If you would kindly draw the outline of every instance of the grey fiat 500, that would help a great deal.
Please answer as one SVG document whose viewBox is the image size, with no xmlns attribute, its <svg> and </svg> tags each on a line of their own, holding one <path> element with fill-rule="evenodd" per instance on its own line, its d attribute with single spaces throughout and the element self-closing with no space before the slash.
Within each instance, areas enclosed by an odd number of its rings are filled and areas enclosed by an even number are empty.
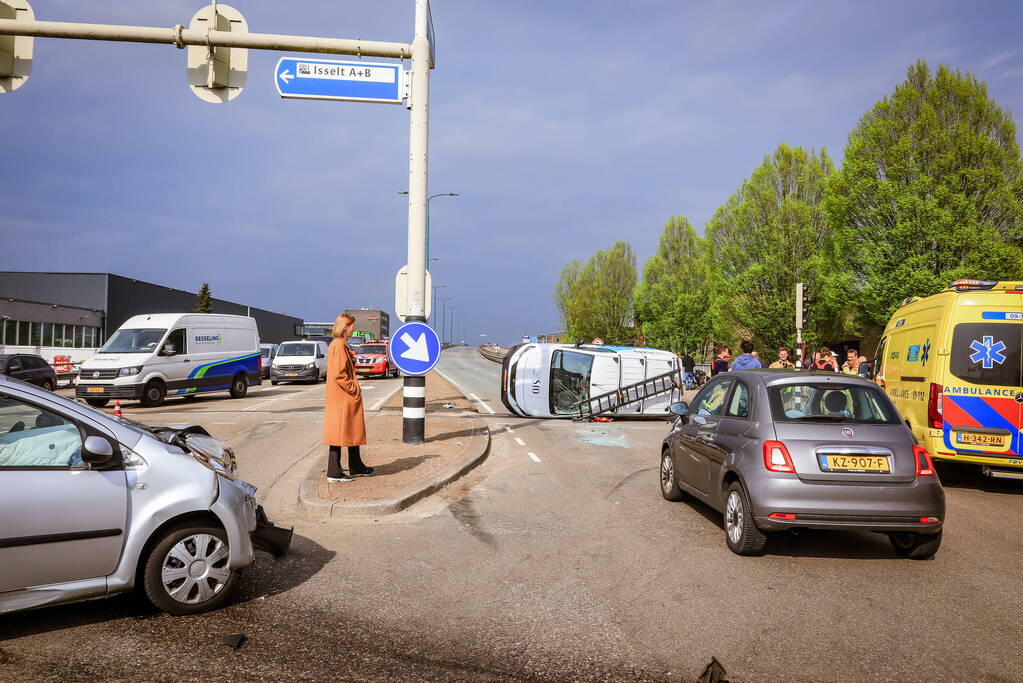
<svg viewBox="0 0 1023 683">
<path fill-rule="evenodd" d="M 660 479 L 662 497 L 677 502 L 689 494 L 724 514 L 726 544 L 734 552 L 745 555 L 763 552 L 769 532 L 801 528 L 874 531 L 887 534 L 897 554 L 918 559 L 933 557 L 939 548 L 945 512 L 944 493 L 928 453 L 916 441 L 886 395 L 866 379 L 832 373 L 759 370 L 733 372 L 713 378 L 694 398 L 692 404 L 674 403 L 669 410 L 678 417 L 662 445 Z"/>
<path fill-rule="evenodd" d="M 172 614 L 191 614 L 223 605 L 237 586 L 242 569 L 254 561 L 254 547 L 280 555 L 290 545 L 291 531 L 272 526 L 254 500 L 255 488 L 237 479 L 232 450 L 197 426 L 149 427 L 116 418 L 21 381 L 0 377 L 0 613 L 104 596 L 139 587 L 154 605 Z"/>
</svg>

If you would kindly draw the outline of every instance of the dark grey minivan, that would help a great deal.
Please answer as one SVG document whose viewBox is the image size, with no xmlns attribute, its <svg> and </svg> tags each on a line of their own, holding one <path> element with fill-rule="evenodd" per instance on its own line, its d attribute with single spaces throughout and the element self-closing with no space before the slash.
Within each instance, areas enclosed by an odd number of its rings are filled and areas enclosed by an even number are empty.
<svg viewBox="0 0 1023 683">
<path fill-rule="evenodd" d="M 727 547 L 739 554 L 758 554 L 765 548 L 768 532 L 800 528 L 873 531 L 887 534 L 897 554 L 917 559 L 931 558 L 939 548 L 945 512 L 944 493 L 927 451 L 920 447 L 886 395 L 872 382 L 853 376 L 831 373 L 758 370 L 733 372 L 716 376 L 694 398 L 692 404 L 674 403 L 670 409 L 678 418 L 662 444 L 660 482 L 663 497 L 676 502 L 689 494 L 724 514 Z"/>
</svg>

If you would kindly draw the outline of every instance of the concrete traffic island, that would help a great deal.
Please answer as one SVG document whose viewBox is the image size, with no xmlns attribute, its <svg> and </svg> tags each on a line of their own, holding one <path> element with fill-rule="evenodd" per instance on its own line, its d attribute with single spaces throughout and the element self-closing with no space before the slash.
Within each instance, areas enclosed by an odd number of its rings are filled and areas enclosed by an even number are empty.
<svg viewBox="0 0 1023 683">
<path fill-rule="evenodd" d="M 360 449 L 364 463 L 376 470 L 373 475 L 342 483 L 326 483 L 326 447 L 301 484 L 298 503 L 302 513 L 328 517 L 377 516 L 395 513 L 438 491 L 482 462 L 489 454 L 490 432 L 485 421 L 478 413 L 472 402 L 434 371 L 426 375 L 426 443 L 411 447 L 402 442 L 402 394 L 398 392 L 376 413 L 367 413 L 367 432 L 369 443 Z M 341 462 L 347 466 L 346 452 Z"/>
</svg>

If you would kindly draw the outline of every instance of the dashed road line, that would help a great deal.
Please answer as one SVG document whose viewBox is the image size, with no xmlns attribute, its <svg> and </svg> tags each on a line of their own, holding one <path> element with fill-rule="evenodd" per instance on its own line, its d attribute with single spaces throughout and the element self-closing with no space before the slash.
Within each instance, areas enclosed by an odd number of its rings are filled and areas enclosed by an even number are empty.
<svg viewBox="0 0 1023 683">
<path fill-rule="evenodd" d="M 286 396 L 280 397 L 251 406 L 242 409 L 242 411 L 248 412 L 261 408 L 302 395 L 320 388 L 318 385 Z"/>
<path fill-rule="evenodd" d="M 542 462 L 540 458 L 534 453 L 532 452 L 528 452 L 527 454 L 533 461 L 537 463 L 541 463 Z"/>
<path fill-rule="evenodd" d="M 519 437 L 515 437 L 515 439 L 516 443 L 520 446 L 524 446 L 526 445 L 524 441 L 520 438 Z"/>
</svg>

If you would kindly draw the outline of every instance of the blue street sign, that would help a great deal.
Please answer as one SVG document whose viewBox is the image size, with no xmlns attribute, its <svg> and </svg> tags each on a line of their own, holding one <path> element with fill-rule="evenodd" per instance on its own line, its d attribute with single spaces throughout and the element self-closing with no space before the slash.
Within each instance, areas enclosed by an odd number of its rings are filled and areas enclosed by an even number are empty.
<svg viewBox="0 0 1023 683">
<path fill-rule="evenodd" d="M 437 334 L 430 326 L 423 322 L 409 322 L 399 327 L 391 337 L 389 348 L 391 359 L 400 371 L 407 375 L 423 375 L 430 371 L 438 363 L 441 353 L 441 343 Z"/>
<path fill-rule="evenodd" d="M 400 104 L 402 100 L 402 68 L 397 64 L 368 63 L 360 61 L 344 61 L 285 57 L 278 60 L 273 79 L 281 98 L 341 100 L 346 101 L 392 103 Z"/>
</svg>

